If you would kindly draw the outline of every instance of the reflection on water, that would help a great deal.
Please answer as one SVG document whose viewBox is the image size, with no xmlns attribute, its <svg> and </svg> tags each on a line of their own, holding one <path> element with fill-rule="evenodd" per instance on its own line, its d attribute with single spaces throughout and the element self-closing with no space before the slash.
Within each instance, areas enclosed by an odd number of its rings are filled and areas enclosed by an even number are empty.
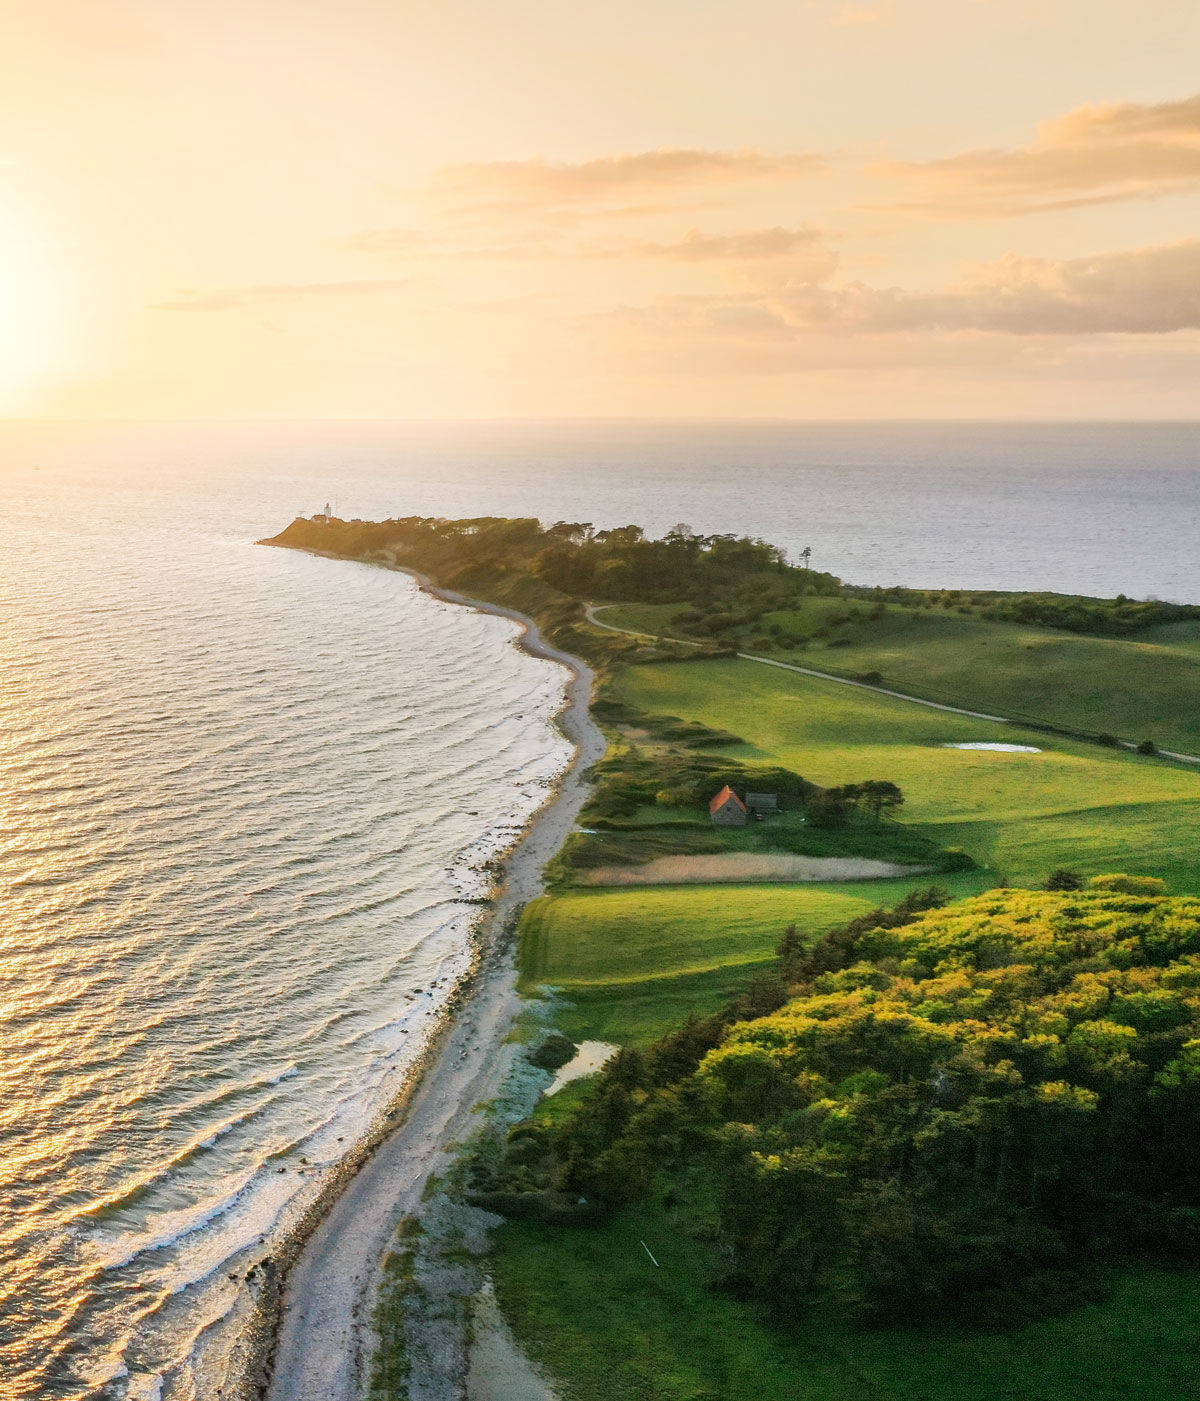
<svg viewBox="0 0 1200 1401">
<path fill-rule="evenodd" d="M 332 497 L 343 516 L 508 514 L 757 534 L 855 581 L 1059 590 L 1200 600 L 1200 430 L 1194 425 L 385 425 L 32 425 L 0 424 L 0 1153 L 0 1372 L 6 1397 L 214 1397 L 210 1368 L 249 1272 L 271 1236 L 394 1088 L 465 962 L 474 864 L 513 836 L 567 756 L 546 718 L 561 697 L 562 673 L 511 648 L 512 625 L 425 599 L 400 575 L 250 545 Z"/>
<path fill-rule="evenodd" d="M 568 752 L 545 718 L 560 701 L 563 672 L 515 650 L 513 625 L 428 600 L 403 575 L 258 548 L 229 533 L 215 502 L 202 514 L 141 483 L 104 492 L 18 492 L 4 515 L 11 542 L 0 579 L 0 1016 L 0 1369 L 8 1396 L 80 1396 L 109 1379 L 105 1394 L 151 1396 L 211 1395 L 186 1359 L 230 1306 L 271 1232 L 363 1129 L 397 1083 L 466 963 L 475 864 L 512 838 Z"/>
</svg>

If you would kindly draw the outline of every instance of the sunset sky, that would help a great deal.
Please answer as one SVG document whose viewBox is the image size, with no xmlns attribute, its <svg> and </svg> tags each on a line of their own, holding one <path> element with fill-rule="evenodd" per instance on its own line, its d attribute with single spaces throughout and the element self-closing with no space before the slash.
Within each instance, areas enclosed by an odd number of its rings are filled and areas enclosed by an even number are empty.
<svg viewBox="0 0 1200 1401">
<path fill-rule="evenodd" d="M 443 0 L 0 0 L 0 415 L 121 418 L 602 416 L 961 417 L 1200 417 L 1200 5 L 1190 0 Z"/>
</svg>

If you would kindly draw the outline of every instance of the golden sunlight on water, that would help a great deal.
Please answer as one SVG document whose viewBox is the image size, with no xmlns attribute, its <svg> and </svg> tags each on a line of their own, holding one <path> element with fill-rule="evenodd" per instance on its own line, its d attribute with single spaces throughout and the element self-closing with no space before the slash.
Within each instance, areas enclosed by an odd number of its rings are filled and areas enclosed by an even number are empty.
<svg viewBox="0 0 1200 1401">
<path fill-rule="evenodd" d="M 231 532 L 220 502 L 169 495 L 155 482 L 30 485 L 10 470 L 5 516 L 12 541 L 0 580 L 0 903 L 0 1371 L 9 1397 L 205 1397 L 219 1369 L 222 1319 L 238 1320 L 244 1279 L 288 1219 L 388 1098 L 465 966 L 473 864 L 516 832 L 567 755 L 565 744 L 543 720 L 561 696 L 561 673 L 511 648 L 512 625 L 429 601 L 401 576 L 251 547 L 251 531 Z M 264 529 L 291 515 L 278 501 Z"/>
<path fill-rule="evenodd" d="M 397 1084 L 464 963 L 473 864 L 514 834 L 567 754 L 544 718 L 560 696 L 561 675 L 510 647 L 511 625 L 429 601 L 398 575 L 251 546 L 339 492 L 344 515 L 526 515 L 664 530 L 682 518 L 699 530 L 757 533 L 855 580 L 991 588 L 1019 585 L 1200 600 L 1196 426 L 765 425 L 199 426 L 5 424 L 0 440 L 0 959 L 0 1396 L 213 1401 L 226 1350 L 274 1237 Z"/>
</svg>

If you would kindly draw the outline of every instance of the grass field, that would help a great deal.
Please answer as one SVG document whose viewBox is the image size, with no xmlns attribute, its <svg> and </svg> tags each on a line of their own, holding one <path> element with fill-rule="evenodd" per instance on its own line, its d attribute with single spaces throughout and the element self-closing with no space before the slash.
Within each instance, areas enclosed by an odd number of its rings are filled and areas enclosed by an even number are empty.
<svg viewBox="0 0 1200 1401">
<path fill-rule="evenodd" d="M 934 880 L 962 895 L 988 886 L 986 873 L 971 873 L 882 882 L 798 885 L 665 886 L 564 894 L 540 899 L 528 908 L 522 925 L 521 986 L 528 994 L 547 984 L 560 989 L 568 1002 L 556 1022 L 572 1040 L 595 1039 L 645 1045 L 680 1024 L 690 1010 L 706 1016 L 769 962 L 785 928 L 791 923 L 813 937 L 877 905 L 896 903 L 908 890 Z"/>
<path fill-rule="evenodd" d="M 1165 761 L 924 708 L 876 694 L 741 660 L 625 668 L 612 685 L 616 697 L 652 712 L 669 713 L 733 731 L 753 742 L 721 751 L 736 759 L 781 764 L 824 786 L 881 777 L 899 783 L 908 799 L 901 815 L 942 846 L 962 846 L 994 875 L 1017 884 L 1040 884 L 1049 870 L 1063 864 L 1088 874 L 1117 868 L 1162 876 L 1178 891 L 1200 891 L 1200 773 Z M 944 745 L 975 741 L 1028 743 L 1043 750 L 1036 755 L 954 750 Z"/>
<path fill-rule="evenodd" d="M 1139 634 L 1136 640 L 1092 637 L 998 622 L 936 610 L 926 612 L 889 605 L 880 619 L 868 620 L 866 604 L 811 597 L 800 610 L 765 615 L 764 623 L 782 626 L 786 634 L 811 633 L 829 617 L 857 607 L 863 616 L 831 629 L 829 638 L 812 638 L 804 650 L 783 645 L 770 656 L 846 675 L 880 672 L 886 686 L 969 708 L 1115 734 L 1137 741 L 1148 737 L 1161 746 L 1200 754 L 1200 707 L 1184 699 L 1200 696 L 1200 624 L 1171 624 Z M 616 605 L 601 612 L 602 621 L 621 626 L 680 635 L 670 622 L 679 605 Z M 742 650 L 755 651 L 752 636 L 732 637 Z"/>
<path fill-rule="evenodd" d="M 558 1378 L 569 1378 L 563 1401 L 1131 1401 L 1177 1401 L 1200 1394 L 1200 1369 L 1195 1360 L 1194 1340 L 1200 1325 L 1200 1295 L 1193 1278 L 1150 1269 L 1113 1278 L 1113 1293 L 1102 1303 L 1003 1334 L 856 1329 L 829 1313 L 799 1325 L 773 1326 L 743 1304 L 704 1287 L 712 1266 L 705 1249 L 660 1206 L 621 1212 L 598 1229 L 568 1230 L 527 1223 L 508 1223 L 498 1232 L 492 1266 L 500 1302 L 526 1347 Z M 659 1261 L 657 1269 L 645 1253 L 643 1240 Z"/>
<path fill-rule="evenodd" d="M 744 736 L 746 744 L 716 751 L 740 760 L 783 765 L 824 786 L 880 777 L 898 782 L 908 796 L 903 818 L 942 846 L 962 845 L 982 868 L 958 875 L 844 884 L 654 887 L 568 891 L 533 903 L 522 922 L 522 990 L 555 985 L 565 1000 L 555 1022 L 570 1037 L 645 1046 L 695 1013 L 713 1012 L 768 963 L 789 922 L 812 936 L 934 879 L 961 896 L 999 883 L 1039 884 L 1056 865 L 1091 873 L 1117 869 L 1164 876 L 1178 891 L 1200 891 L 1200 773 L 1158 760 L 961 717 L 744 661 L 627 667 L 612 681 L 612 695 L 646 711 L 683 717 Z M 501 1304 L 523 1345 L 553 1376 L 563 1401 L 1036 1401 L 1169 1401 L 1200 1394 L 1194 1339 L 1200 1324 L 1200 1295 L 1193 1276 L 1148 1269 L 1112 1276 L 1110 1297 L 1087 1308 L 1006 1333 L 857 1328 L 832 1311 L 786 1326 L 709 1287 L 715 1264 L 683 1201 L 656 1201 L 621 1211 L 597 1228 L 582 1230 L 511 1221 L 497 1232 L 491 1266 Z M 1035 744 L 1042 753 L 1012 755 L 942 748 L 949 743 L 997 741 Z M 585 1086 L 577 1084 L 538 1111 L 551 1119 L 566 1113 Z"/>
</svg>

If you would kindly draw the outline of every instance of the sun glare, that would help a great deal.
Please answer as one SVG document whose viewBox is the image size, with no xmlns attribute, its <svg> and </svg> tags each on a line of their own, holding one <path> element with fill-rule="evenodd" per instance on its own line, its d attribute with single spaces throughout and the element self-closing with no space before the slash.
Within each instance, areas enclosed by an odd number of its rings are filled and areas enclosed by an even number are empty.
<svg viewBox="0 0 1200 1401">
<path fill-rule="evenodd" d="M 27 410 L 37 385 L 56 368 L 66 301 L 62 279 L 56 277 L 46 240 L 37 234 L 33 219 L 19 217 L 15 210 L 0 206 L 0 413 L 18 414 Z"/>
</svg>

